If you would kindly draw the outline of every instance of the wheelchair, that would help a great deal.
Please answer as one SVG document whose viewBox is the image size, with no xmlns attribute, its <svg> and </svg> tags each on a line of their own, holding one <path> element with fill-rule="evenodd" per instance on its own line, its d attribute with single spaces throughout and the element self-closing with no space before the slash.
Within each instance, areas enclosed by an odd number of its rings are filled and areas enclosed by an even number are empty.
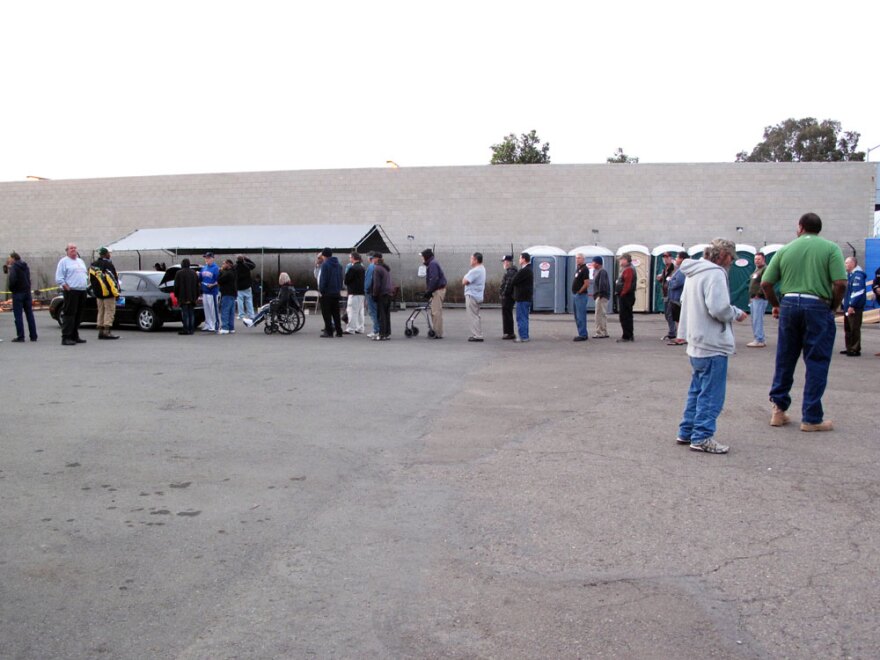
<svg viewBox="0 0 880 660">
<path fill-rule="evenodd" d="M 271 301 L 267 304 L 262 306 L 258 311 L 254 325 L 264 321 L 264 333 L 268 335 L 276 333 L 289 335 L 299 331 L 305 324 L 305 314 L 298 302 L 292 297 L 289 303 L 279 310 L 278 300 Z"/>
</svg>

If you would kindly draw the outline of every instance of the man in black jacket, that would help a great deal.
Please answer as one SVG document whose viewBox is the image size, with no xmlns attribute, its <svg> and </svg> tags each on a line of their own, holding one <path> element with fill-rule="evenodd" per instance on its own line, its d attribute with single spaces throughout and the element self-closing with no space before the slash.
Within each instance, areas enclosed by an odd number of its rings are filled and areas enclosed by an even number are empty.
<svg viewBox="0 0 880 660">
<path fill-rule="evenodd" d="M 364 294 L 365 270 L 362 264 L 362 256 L 356 251 L 351 253 L 349 257 L 350 263 L 344 275 L 344 282 L 347 292 L 347 307 L 346 312 L 348 320 L 345 334 L 362 334 L 364 329 Z"/>
<path fill-rule="evenodd" d="M 532 304 L 534 281 L 530 253 L 522 252 L 520 258 L 520 269 L 514 276 L 512 280 L 513 294 L 515 305 L 517 328 L 519 336 L 514 342 L 523 343 L 530 341 L 529 334 L 529 316 Z"/>
<path fill-rule="evenodd" d="M 198 274 L 190 268 L 190 260 L 185 258 L 181 262 L 181 269 L 175 274 L 174 285 L 174 291 L 181 313 L 183 328 L 178 334 L 183 335 L 193 335 L 195 330 L 195 314 L 194 310 L 198 300 L 200 284 Z"/>
<path fill-rule="evenodd" d="M 9 273 L 8 280 L 10 292 L 12 293 L 14 320 L 16 331 L 16 337 L 12 341 L 18 343 L 25 342 L 23 316 L 26 317 L 31 341 L 37 341 L 37 330 L 32 308 L 31 282 L 29 268 L 26 262 L 22 261 L 20 255 L 14 251 L 9 254 L 6 264 Z"/>
<path fill-rule="evenodd" d="M 500 287 L 500 294 L 502 315 L 503 333 L 502 339 L 507 340 L 515 340 L 513 313 L 515 302 L 513 298 L 513 290 L 512 281 L 517 272 L 517 268 L 513 264 L 513 255 L 505 255 L 502 261 L 505 272 Z"/>
<path fill-rule="evenodd" d="M 235 269 L 237 293 L 236 297 L 237 305 L 237 310 L 239 319 L 248 318 L 253 319 L 254 315 L 253 293 L 251 272 L 255 267 L 255 263 L 244 255 L 240 254 L 236 258 Z"/>
</svg>

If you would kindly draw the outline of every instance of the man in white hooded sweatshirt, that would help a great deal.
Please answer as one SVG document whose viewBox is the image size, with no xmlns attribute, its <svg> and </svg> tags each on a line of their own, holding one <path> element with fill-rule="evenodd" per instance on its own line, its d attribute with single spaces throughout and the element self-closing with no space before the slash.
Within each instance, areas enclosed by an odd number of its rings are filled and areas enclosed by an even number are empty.
<svg viewBox="0 0 880 660">
<path fill-rule="evenodd" d="M 718 443 L 714 439 L 717 418 L 725 401 L 728 359 L 735 351 L 735 342 L 731 322 L 746 320 L 747 314 L 731 304 L 727 271 L 736 257 L 735 243 L 720 238 L 712 241 L 706 258 L 698 260 L 689 259 L 682 262 L 681 269 L 686 278 L 681 300 L 682 307 L 677 337 L 687 340 L 687 349 L 692 369 L 692 376 L 685 407 L 677 438 L 678 444 L 687 444 L 693 450 L 716 454 L 728 453 L 729 447 Z"/>
</svg>

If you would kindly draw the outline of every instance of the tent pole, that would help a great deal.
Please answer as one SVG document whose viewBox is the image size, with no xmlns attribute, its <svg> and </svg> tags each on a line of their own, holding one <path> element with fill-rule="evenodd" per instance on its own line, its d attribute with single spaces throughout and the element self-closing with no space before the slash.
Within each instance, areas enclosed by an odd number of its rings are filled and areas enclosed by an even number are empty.
<svg viewBox="0 0 880 660">
<path fill-rule="evenodd" d="M 260 306 L 264 305 L 263 304 L 263 292 L 265 288 L 264 269 L 264 264 L 265 248 L 261 248 L 261 269 L 260 273 L 261 277 L 260 300 Z"/>
</svg>

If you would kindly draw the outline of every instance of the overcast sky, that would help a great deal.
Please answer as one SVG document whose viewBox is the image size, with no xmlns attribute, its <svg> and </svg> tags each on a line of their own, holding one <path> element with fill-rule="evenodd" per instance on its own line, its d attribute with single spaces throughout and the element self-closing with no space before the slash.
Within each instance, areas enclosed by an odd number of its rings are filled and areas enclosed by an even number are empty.
<svg viewBox="0 0 880 660">
<path fill-rule="evenodd" d="M 0 12 L 0 57 L 2 76 L 0 181 L 23 180 L 28 174 L 56 179 L 206 172 L 382 167 L 391 159 L 402 167 L 486 164 L 491 146 L 508 133 L 537 130 L 555 163 L 601 163 L 619 147 L 645 162 L 729 162 L 761 140 L 764 127 L 791 117 L 831 118 L 862 134 L 861 150 L 880 144 L 878 61 L 880 2 L 674 2 L 436 2 L 320 2 L 113 0 L 6 2 Z"/>
</svg>

